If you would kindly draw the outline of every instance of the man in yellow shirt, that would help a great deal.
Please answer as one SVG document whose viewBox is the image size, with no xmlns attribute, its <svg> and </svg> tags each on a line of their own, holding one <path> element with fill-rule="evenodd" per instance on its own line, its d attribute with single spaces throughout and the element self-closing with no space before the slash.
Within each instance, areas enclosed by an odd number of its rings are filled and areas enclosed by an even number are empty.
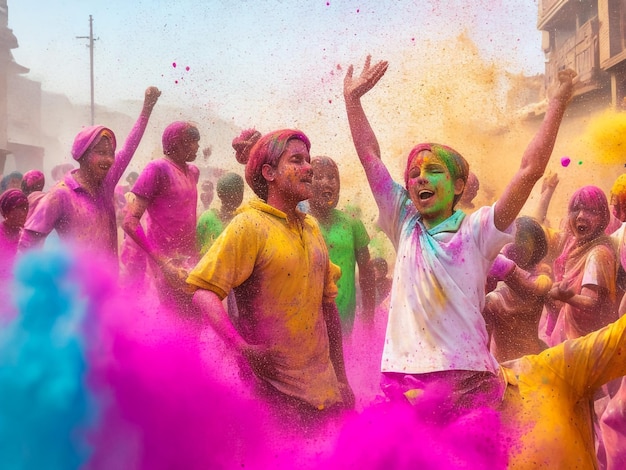
<svg viewBox="0 0 626 470">
<path fill-rule="evenodd" d="M 247 205 L 229 224 L 190 274 L 186 282 L 196 289 L 193 301 L 224 341 L 244 358 L 257 392 L 283 412 L 290 412 L 304 424 L 319 421 L 315 418 L 345 406 L 353 407 L 354 396 L 348 384 L 344 366 L 340 322 L 334 300 L 337 293 L 335 282 L 339 275 L 339 269 L 331 263 L 320 229 L 313 218 L 297 210 L 297 203 L 311 196 L 312 171 L 310 161 L 308 138 L 299 131 L 284 130 L 271 133 L 253 142 L 238 146 L 244 156 L 238 154 L 238 160 L 246 162 L 246 180 L 258 197 Z M 221 302 L 232 289 L 236 295 L 239 316 L 233 324 Z"/>
<path fill-rule="evenodd" d="M 527 356 L 501 364 L 506 383 L 506 390 L 500 408 L 503 424 L 511 441 L 509 469 L 533 469 L 540 468 L 587 469 L 598 468 L 595 449 L 592 419 L 594 394 L 603 384 L 626 374 L 626 315 L 617 321 L 599 330 L 582 337 L 570 340 L 548 349 L 537 355 Z"/>
</svg>

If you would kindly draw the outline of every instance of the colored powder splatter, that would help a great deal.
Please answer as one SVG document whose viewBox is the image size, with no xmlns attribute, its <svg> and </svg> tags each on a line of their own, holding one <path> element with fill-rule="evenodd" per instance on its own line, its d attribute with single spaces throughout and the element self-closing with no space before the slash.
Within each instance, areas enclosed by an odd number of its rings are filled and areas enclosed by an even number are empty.
<svg viewBox="0 0 626 470">
<path fill-rule="evenodd" d="M 99 410 L 98 427 L 87 434 L 93 451 L 84 467 L 91 469 L 127 468 L 134 469 L 207 468 L 287 469 L 400 468 L 506 468 L 506 451 L 499 446 L 502 440 L 498 413 L 480 409 L 461 417 L 440 416 L 426 400 L 416 407 L 389 403 L 382 397 L 378 383 L 386 313 L 380 310 L 373 325 L 356 324 L 353 334 L 345 342 L 346 368 L 357 399 L 357 409 L 314 433 L 290 431 L 257 400 L 239 374 L 235 358 L 202 320 L 183 319 L 160 306 L 152 290 L 120 289 L 110 271 L 89 257 L 73 259 L 71 284 L 61 282 L 69 257 L 62 252 L 48 263 L 50 270 L 42 273 L 27 268 L 34 283 L 40 276 L 51 285 L 59 286 L 57 304 L 69 311 L 82 312 L 89 321 L 87 327 L 68 330 L 56 339 L 87 345 L 88 383 L 94 410 Z M 85 419 L 51 413 L 49 425 L 73 429 Z M 60 392 L 66 403 L 81 404 L 83 412 L 89 397 L 79 398 L 69 390 Z M 83 375 L 80 368 L 72 370 L 69 356 L 65 372 L 79 383 Z M 77 466 L 86 454 L 74 441 Z M 51 438 L 49 445 L 57 445 L 58 438 L 70 435 L 69 431 Z M 56 468 L 46 463 L 32 468 Z M 14 446 L 15 459 L 23 458 Z M 23 429 L 33 431 L 26 421 Z M 21 346 L 14 344 L 12 350 L 19 351 Z M 20 292 L 26 300 L 29 294 Z"/>
<path fill-rule="evenodd" d="M 561 160 L 561 164 L 563 167 L 567 167 L 571 163 L 571 159 L 568 157 L 562 157 Z"/>
<path fill-rule="evenodd" d="M 72 469 L 81 467 L 89 458 L 90 448 L 84 434 L 95 424 L 96 412 L 95 402 L 85 382 L 86 366 L 83 320 L 88 307 L 81 294 L 73 261 L 63 252 L 49 249 L 29 253 L 18 262 L 11 291 L 16 297 L 15 311 L 8 322 L 0 329 L 0 450 L 3 468 L 21 469 L 34 468 L 59 469 Z"/>
<path fill-rule="evenodd" d="M 623 165 L 626 161 L 626 113 L 612 110 L 608 110 L 603 113 L 593 118 L 588 125 L 581 139 L 588 143 L 593 153 L 594 161 L 606 164 L 618 164 Z"/>
</svg>

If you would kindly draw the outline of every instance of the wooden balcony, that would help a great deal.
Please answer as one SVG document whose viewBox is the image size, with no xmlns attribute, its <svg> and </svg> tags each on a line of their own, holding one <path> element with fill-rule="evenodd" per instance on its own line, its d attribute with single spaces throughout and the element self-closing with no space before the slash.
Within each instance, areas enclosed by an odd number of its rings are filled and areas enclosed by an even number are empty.
<svg viewBox="0 0 626 470">
<path fill-rule="evenodd" d="M 558 82 L 558 71 L 567 68 L 571 68 L 576 71 L 583 88 L 589 89 L 593 89 L 597 86 L 600 73 L 599 54 L 599 23 L 597 17 L 584 24 L 574 35 L 569 38 L 558 48 L 549 52 L 549 59 L 546 65 L 546 85 L 549 86 Z"/>
<path fill-rule="evenodd" d="M 557 28 L 558 24 L 554 24 L 558 18 L 569 18 L 574 14 L 576 4 L 571 0 L 540 0 L 538 14 L 538 29 L 544 30 Z"/>
</svg>

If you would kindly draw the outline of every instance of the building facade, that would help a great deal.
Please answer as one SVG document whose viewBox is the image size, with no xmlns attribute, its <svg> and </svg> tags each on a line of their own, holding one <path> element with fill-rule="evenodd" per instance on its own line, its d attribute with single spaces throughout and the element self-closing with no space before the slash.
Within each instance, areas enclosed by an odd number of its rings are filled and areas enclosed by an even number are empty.
<svg viewBox="0 0 626 470">
<path fill-rule="evenodd" d="M 12 159 L 12 167 L 23 173 L 31 169 L 40 169 L 43 165 L 44 151 L 36 136 L 41 135 L 41 84 L 27 79 L 23 76 L 30 70 L 16 63 L 11 51 L 18 47 L 18 40 L 8 26 L 8 11 L 7 0 L 0 0 L 0 175 L 6 172 L 7 157 Z"/>
<path fill-rule="evenodd" d="M 543 32 L 543 47 L 546 58 L 545 80 L 547 86 L 556 82 L 558 71 L 564 68 L 573 68 L 578 74 L 581 85 L 576 91 L 576 95 L 585 95 L 590 99 L 608 104 L 615 109 L 626 110 L 626 0 L 539 0 L 538 29 Z"/>
</svg>

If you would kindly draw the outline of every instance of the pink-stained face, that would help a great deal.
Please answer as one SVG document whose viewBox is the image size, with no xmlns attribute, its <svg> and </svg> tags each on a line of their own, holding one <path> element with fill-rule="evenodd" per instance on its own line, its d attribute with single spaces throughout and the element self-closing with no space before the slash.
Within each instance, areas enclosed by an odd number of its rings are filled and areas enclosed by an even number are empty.
<svg viewBox="0 0 626 470">
<path fill-rule="evenodd" d="M 568 217 L 570 228 L 572 232 L 579 242 L 585 242 L 596 238 L 604 229 L 603 216 L 596 211 L 583 207 L 574 207 L 569 212 Z"/>
<path fill-rule="evenodd" d="M 24 203 L 26 204 L 21 204 L 8 211 L 5 217 L 5 224 L 10 227 L 15 228 L 19 228 L 23 227 L 26 221 L 27 216 L 29 207 L 28 203 Z"/>
<path fill-rule="evenodd" d="M 276 192 L 281 194 L 285 200 L 286 199 L 299 202 L 308 199 L 312 196 L 312 185 L 313 173 L 310 161 L 310 155 L 305 143 L 297 139 L 292 139 L 287 144 L 285 150 L 281 156 L 277 165 L 274 171 L 273 185 Z"/>
<path fill-rule="evenodd" d="M 84 155 L 80 162 L 81 166 L 90 177 L 96 182 L 102 182 L 113 164 L 115 157 L 113 146 L 108 138 L 103 137 L 88 153 Z"/>
<path fill-rule="evenodd" d="M 323 160 L 315 159 L 312 163 L 313 173 L 312 189 L 313 194 L 309 201 L 311 208 L 320 212 L 325 212 L 336 207 L 339 201 L 340 183 L 339 175 L 337 167 L 333 163 Z"/>
<path fill-rule="evenodd" d="M 445 163 L 428 150 L 423 150 L 413 160 L 409 169 L 407 187 L 409 195 L 415 206 L 422 216 L 425 225 L 429 228 L 436 226 L 452 215 L 453 211 L 453 204 L 455 195 L 460 194 L 463 189 L 463 182 L 460 178 L 454 182 Z"/>
<path fill-rule="evenodd" d="M 181 158 L 186 162 L 192 162 L 196 160 L 199 147 L 199 139 L 194 138 L 193 136 L 189 136 L 184 138 L 180 145 L 180 150 Z"/>
</svg>

